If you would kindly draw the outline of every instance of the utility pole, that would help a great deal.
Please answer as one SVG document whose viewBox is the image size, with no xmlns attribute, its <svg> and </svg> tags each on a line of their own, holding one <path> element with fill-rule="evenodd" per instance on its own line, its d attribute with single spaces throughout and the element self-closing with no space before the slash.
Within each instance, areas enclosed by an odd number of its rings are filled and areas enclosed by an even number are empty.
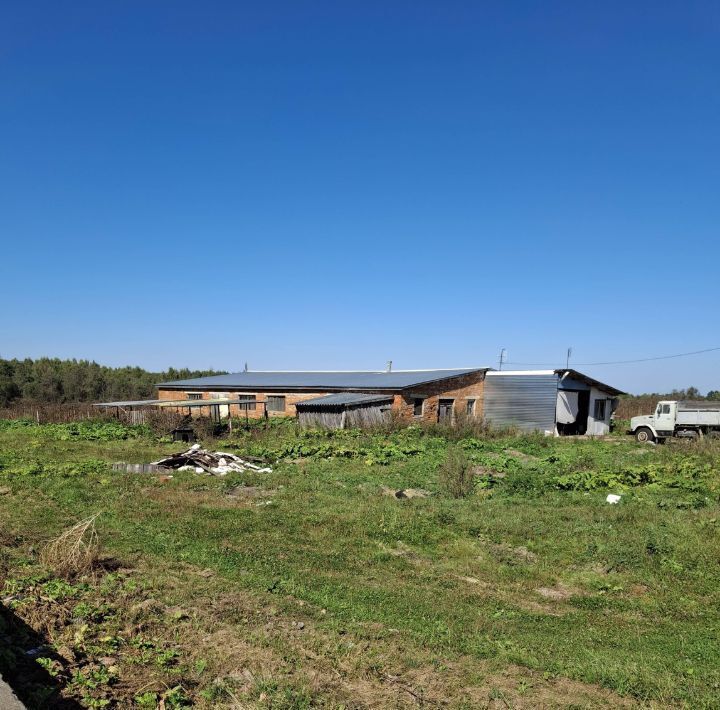
<svg viewBox="0 0 720 710">
<path fill-rule="evenodd" d="M 566 362 L 566 369 L 569 369 L 569 361 L 572 354 L 572 347 L 568 347 L 567 351 Z"/>
<path fill-rule="evenodd" d="M 505 361 L 506 352 L 506 348 L 502 348 L 500 353 L 499 360 L 499 369 L 501 372 L 503 364 Z"/>
</svg>

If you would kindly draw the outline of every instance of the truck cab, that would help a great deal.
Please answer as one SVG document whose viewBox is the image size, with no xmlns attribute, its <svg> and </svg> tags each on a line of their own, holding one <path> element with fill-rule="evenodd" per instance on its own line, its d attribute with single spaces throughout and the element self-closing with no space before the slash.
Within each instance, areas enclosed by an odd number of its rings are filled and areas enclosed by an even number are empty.
<svg viewBox="0 0 720 710">
<path fill-rule="evenodd" d="M 677 401 L 660 401 L 657 406 L 653 414 L 649 415 L 636 416 L 631 419 L 631 431 L 639 442 L 663 441 L 666 438 L 674 435 L 677 415 Z"/>
</svg>

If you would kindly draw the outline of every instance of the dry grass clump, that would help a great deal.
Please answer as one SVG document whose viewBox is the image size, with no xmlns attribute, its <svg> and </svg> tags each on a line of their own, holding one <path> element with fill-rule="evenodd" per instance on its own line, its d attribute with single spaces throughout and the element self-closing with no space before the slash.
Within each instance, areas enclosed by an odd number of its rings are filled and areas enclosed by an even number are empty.
<svg viewBox="0 0 720 710">
<path fill-rule="evenodd" d="M 99 540 L 95 526 L 95 521 L 99 513 L 77 523 L 63 532 L 60 536 L 51 540 L 45 545 L 40 554 L 41 563 L 53 569 L 60 577 L 72 578 L 91 571 L 98 561 L 99 545 Z"/>
<path fill-rule="evenodd" d="M 464 451 L 458 446 L 449 446 L 445 459 L 440 466 L 438 474 L 438 482 L 441 490 L 455 498 L 464 498 L 472 492 L 474 484 L 472 466 L 470 461 Z"/>
</svg>

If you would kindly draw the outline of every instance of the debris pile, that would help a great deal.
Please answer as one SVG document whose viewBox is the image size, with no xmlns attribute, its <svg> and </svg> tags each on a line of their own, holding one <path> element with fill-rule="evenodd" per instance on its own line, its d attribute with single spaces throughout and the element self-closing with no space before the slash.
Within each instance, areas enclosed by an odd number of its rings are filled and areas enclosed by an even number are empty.
<svg viewBox="0 0 720 710">
<path fill-rule="evenodd" d="M 199 444 L 196 444 L 186 451 L 174 454 L 152 463 L 152 465 L 185 471 L 192 470 L 196 472 L 222 476 L 232 472 L 242 472 L 251 471 L 259 473 L 272 473 L 272 468 L 260 465 L 241 458 L 233 454 L 224 452 L 213 452 L 200 448 Z"/>
</svg>

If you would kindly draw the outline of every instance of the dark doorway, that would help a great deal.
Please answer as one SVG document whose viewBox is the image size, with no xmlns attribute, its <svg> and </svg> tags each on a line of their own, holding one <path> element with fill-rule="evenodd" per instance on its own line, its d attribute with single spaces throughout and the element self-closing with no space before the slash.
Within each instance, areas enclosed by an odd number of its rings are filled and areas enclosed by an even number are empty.
<svg viewBox="0 0 720 710">
<path fill-rule="evenodd" d="M 577 409 L 577 415 L 574 422 L 568 423 L 557 423 L 557 427 L 559 435 L 584 435 L 587 431 L 590 397 L 590 390 L 569 390 L 563 389 L 562 392 L 572 392 L 577 393 L 578 400 Z"/>
<path fill-rule="evenodd" d="M 450 399 L 440 399 L 438 405 L 438 422 L 448 424 L 452 422 L 454 400 Z"/>
<path fill-rule="evenodd" d="M 578 395 L 578 414 L 576 422 L 577 424 L 577 434 L 584 435 L 587 431 L 588 420 L 590 400 L 590 390 L 580 391 Z"/>
</svg>

